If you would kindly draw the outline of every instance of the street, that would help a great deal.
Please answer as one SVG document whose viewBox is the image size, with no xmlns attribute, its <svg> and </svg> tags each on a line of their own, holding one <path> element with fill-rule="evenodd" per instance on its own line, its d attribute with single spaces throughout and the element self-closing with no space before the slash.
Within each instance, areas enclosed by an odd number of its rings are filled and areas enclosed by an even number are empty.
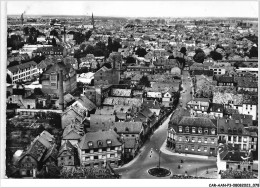
<svg viewBox="0 0 260 188">
<path fill-rule="evenodd" d="M 115 169 L 115 172 L 119 173 L 123 179 L 152 179 L 157 177 L 152 176 L 147 172 L 150 168 L 158 166 L 159 162 L 159 152 L 165 141 L 166 140 L 168 124 L 170 120 L 171 114 L 163 123 L 146 142 L 142 148 L 140 149 L 140 153 L 131 161 L 127 164 L 119 168 Z M 168 154 L 172 152 L 164 153 L 162 149 L 160 160 L 160 166 L 170 170 L 171 171 L 171 175 L 163 178 L 170 178 L 170 176 L 174 174 L 184 174 L 187 170 L 188 175 L 192 175 L 203 176 L 203 177 L 207 174 L 207 170 L 209 171 L 209 175 L 216 171 L 217 167 L 216 164 L 215 159 L 208 159 L 210 160 L 200 158 L 181 156 Z M 189 74 L 184 71 L 183 88 L 185 92 L 181 94 L 181 98 L 180 103 L 185 104 L 191 99 L 191 93 L 190 95 L 191 88 L 190 84 L 191 80 L 187 78 Z M 182 168 L 178 169 L 181 159 L 185 161 L 182 164 Z"/>
</svg>

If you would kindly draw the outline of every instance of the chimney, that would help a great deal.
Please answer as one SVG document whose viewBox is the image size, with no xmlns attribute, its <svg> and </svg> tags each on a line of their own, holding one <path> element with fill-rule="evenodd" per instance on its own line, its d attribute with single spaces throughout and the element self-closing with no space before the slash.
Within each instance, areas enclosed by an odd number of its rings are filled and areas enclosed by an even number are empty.
<svg viewBox="0 0 260 188">
<path fill-rule="evenodd" d="M 59 109 L 63 111 L 64 111 L 64 98 L 63 83 L 63 72 L 61 69 L 59 72 L 59 83 L 58 87 L 59 91 Z"/>
<path fill-rule="evenodd" d="M 66 41 L 66 29 L 64 25 L 64 44 Z"/>
<path fill-rule="evenodd" d="M 23 19 L 23 14 L 22 12 L 21 19 L 21 23 L 23 26 L 24 17 Z"/>
</svg>

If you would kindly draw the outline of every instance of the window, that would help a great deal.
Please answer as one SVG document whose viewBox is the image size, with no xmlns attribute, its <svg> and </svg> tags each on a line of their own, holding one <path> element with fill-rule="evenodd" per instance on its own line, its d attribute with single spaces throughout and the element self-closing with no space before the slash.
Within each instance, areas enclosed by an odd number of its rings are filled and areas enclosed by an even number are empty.
<svg viewBox="0 0 260 188">
<path fill-rule="evenodd" d="M 228 141 L 231 141 L 231 136 L 228 136 Z"/>
<path fill-rule="evenodd" d="M 193 145 L 191 145 L 191 150 L 194 151 L 195 146 Z"/>
<path fill-rule="evenodd" d="M 246 144 L 243 144 L 243 150 L 246 150 Z"/>
<path fill-rule="evenodd" d="M 185 150 L 188 150 L 188 146 L 186 144 L 185 146 Z"/>
<path fill-rule="evenodd" d="M 204 147 L 204 152 L 207 152 L 207 147 Z"/>
<path fill-rule="evenodd" d="M 192 133 L 196 133 L 196 131 L 195 127 L 192 127 Z"/>
<path fill-rule="evenodd" d="M 188 133 L 189 131 L 189 127 L 187 127 L 189 126 L 185 127 L 185 132 Z"/>
<path fill-rule="evenodd" d="M 214 142 L 214 138 L 211 138 L 211 142 L 213 145 Z"/>
<path fill-rule="evenodd" d="M 110 151 L 110 148 L 108 146 L 107 151 Z"/>
<path fill-rule="evenodd" d="M 238 165 L 237 169 L 240 169 L 240 165 Z"/>
<path fill-rule="evenodd" d="M 226 164 L 226 169 L 229 169 L 229 164 Z"/>
<path fill-rule="evenodd" d="M 238 142 L 241 142 L 242 141 L 242 137 L 240 135 L 238 138 Z"/>
<path fill-rule="evenodd" d="M 95 151 L 91 150 L 90 149 L 90 153 L 93 153 Z"/>
<path fill-rule="evenodd" d="M 206 129 L 208 128 L 204 129 L 204 134 L 208 134 L 208 129 Z"/>
<path fill-rule="evenodd" d="M 198 146 L 198 151 L 201 151 L 201 146 Z"/>
<path fill-rule="evenodd" d="M 180 142 L 182 139 L 181 135 L 178 139 L 179 139 Z"/>
<path fill-rule="evenodd" d="M 182 149 L 181 145 L 178 145 L 178 149 L 181 150 Z"/>
<path fill-rule="evenodd" d="M 98 159 L 98 156 L 94 156 L 94 159 Z"/>
<path fill-rule="evenodd" d="M 204 143 L 207 143 L 207 138 L 205 137 L 204 139 Z"/>
<path fill-rule="evenodd" d="M 201 141 L 201 137 L 199 137 L 198 140 L 199 144 Z"/>
<path fill-rule="evenodd" d="M 198 128 L 198 133 L 201 134 L 202 132 L 202 128 Z"/>
<path fill-rule="evenodd" d="M 91 149 L 93 146 L 93 142 L 89 141 L 91 142 L 88 142 L 88 145 Z"/>
<path fill-rule="evenodd" d="M 247 142 L 247 138 L 245 137 L 244 136 L 243 142 Z"/>
<path fill-rule="evenodd" d="M 62 158 L 61 156 L 61 160 L 64 160 L 63 156 Z"/>
<path fill-rule="evenodd" d="M 192 142 L 195 142 L 195 138 L 193 136 L 192 138 Z"/>
<path fill-rule="evenodd" d="M 237 137 L 235 136 L 233 136 L 233 142 L 237 142 Z"/>
<path fill-rule="evenodd" d="M 215 135 L 215 129 L 213 129 L 215 128 L 211 129 L 211 134 L 214 135 Z"/>
<path fill-rule="evenodd" d="M 182 130 L 182 126 L 179 126 L 179 131 L 181 134 Z"/>
<path fill-rule="evenodd" d="M 186 142 L 190 141 L 189 140 L 189 137 L 186 137 Z"/>
</svg>

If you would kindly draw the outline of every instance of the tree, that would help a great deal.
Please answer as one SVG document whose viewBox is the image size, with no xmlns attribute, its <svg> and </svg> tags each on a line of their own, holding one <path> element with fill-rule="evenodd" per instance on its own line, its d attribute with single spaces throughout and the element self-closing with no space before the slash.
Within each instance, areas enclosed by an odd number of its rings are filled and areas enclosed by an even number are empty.
<svg viewBox="0 0 260 188">
<path fill-rule="evenodd" d="M 140 57 L 144 57 L 147 53 L 145 49 L 143 48 L 138 48 L 135 53 L 137 55 Z"/>
<path fill-rule="evenodd" d="M 126 59 L 126 64 L 135 64 L 136 62 L 135 58 L 131 56 L 128 56 Z"/>
<path fill-rule="evenodd" d="M 205 58 L 206 58 L 206 55 L 203 50 L 199 48 L 200 49 L 196 49 L 195 52 L 196 53 L 193 57 L 194 61 L 198 63 L 203 63 Z"/>
<path fill-rule="evenodd" d="M 171 55 L 167 58 L 170 59 L 174 59 L 176 58 L 172 55 Z"/>
<path fill-rule="evenodd" d="M 6 81 L 7 83 L 12 84 L 12 80 L 9 74 L 7 74 Z"/>
<path fill-rule="evenodd" d="M 87 42 L 92 34 L 92 31 L 90 29 L 89 31 L 85 33 L 85 39 Z"/>
<path fill-rule="evenodd" d="M 221 53 L 219 53 L 216 51 L 211 51 L 210 53 L 210 57 L 214 60 L 222 60 L 222 58 L 223 58 Z"/>
<path fill-rule="evenodd" d="M 249 50 L 250 56 L 251 57 L 258 57 L 258 48 L 254 46 Z"/>
<path fill-rule="evenodd" d="M 104 66 L 108 68 L 109 69 L 113 68 L 112 67 L 110 63 L 104 63 L 102 67 Z"/>
<path fill-rule="evenodd" d="M 187 49 L 184 47 L 183 46 L 180 50 L 180 52 L 184 55 L 186 55 Z"/>
<path fill-rule="evenodd" d="M 146 87 L 151 87 L 151 84 L 147 76 L 143 76 L 140 80 L 138 84 L 139 85 L 144 85 Z"/>
<path fill-rule="evenodd" d="M 34 88 L 34 94 L 37 95 L 43 95 L 43 93 L 41 89 L 42 88 Z"/>
</svg>

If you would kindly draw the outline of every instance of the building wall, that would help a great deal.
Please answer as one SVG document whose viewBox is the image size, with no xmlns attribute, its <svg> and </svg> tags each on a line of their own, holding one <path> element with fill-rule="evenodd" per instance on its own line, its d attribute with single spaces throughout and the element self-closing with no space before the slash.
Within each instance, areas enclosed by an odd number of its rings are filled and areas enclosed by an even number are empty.
<svg viewBox="0 0 260 188">
<path fill-rule="evenodd" d="M 98 148 L 87 150 L 81 150 L 80 148 L 78 149 L 79 151 L 80 162 L 82 166 L 92 166 L 90 167 L 97 166 L 101 166 L 104 164 L 105 160 L 106 162 L 110 162 L 111 166 L 118 166 L 118 162 L 121 161 L 121 153 L 122 147 L 120 146 L 114 146 L 116 147 L 108 148 Z M 119 151 L 121 152 L 118 152 Z"/>
<path fill-rule="evenodd" d="M 36 109 L 36 99 L 23 99 L 23 101 L 22 101 L 24 106 L 26 107 L 24 108 L 31 109 Z"/>
<path fill-rule="evenodd" d="M 251 115 L 253 116 L 252 118 L 253 120 L 257 120 L 257 105 L 243 104 L 242 107 L 242 112 L 239 113 L 247 115 Z"/>
<path fill-rule="evenodd" d="M 253 166 L 253 162 L 237 162 L 227 161 L 226 164 L 226 170 L 231 170 L 231 169 L 235 171 L 252 171 Z"/>
<path fill-rule="evenodd" d="M 19 168 L 20 174 L 20 175 L 28 177 L 30 176 L 31 178 L 33 175 L 33 169 L 37 169 L 38 165 L 37 161 L 32 157 L 27 155 L 28 156 L 26 156 L 20 161 L 19 165 L 20 169 Z"/>
<path fill-rule="evenodd" d="M 240 149 L 246 151 L 250 150 L 248 149 L 256 150 L 257 146 L 257 137 L 254 138 L 249 136 L 233 135 L 229 135 L 219 134 L 219 140 L 225 140 L 227 143 L 234 144 L 232 145 L 236 144 L 240 145 Z"/>
<path fill-rule="evenodd" d="M 66 151 L 64 151 L 58 158 L 58 164 L 59 168 L 61 166 L 74 166 L 75 164 L 75 156 L 74 156 L 68 152 Z"/>
<path fill-rule="evenodd" d="M 201 155 L 205 155 L 210 156 L 208 155 L 216 156 L 217 154 L 217 142 L 218 144 L 217 136 L 215 135 L 198 135 L 200 136 L 194 135 L 174 135 L 174 137 L 176 144 L 175 151 L 177 152 L 193 154 Z M 185 141 L 187 137 L 189 141 Z M 210 148 L 214 149 L 215 150 L 210 150 Z"/>
<path fill-rule="evenodd" d="M 33 76 L 38 74 L 39 72 L 37 68 L 37 66 L 32 66 L 32 67 L 24 69 L 21 69 L 17 72 L 15 72 L 11 74 L 12 84 L 16 83 L 20 81 L 23 81 L 31 79 Z"/>
</svg>

